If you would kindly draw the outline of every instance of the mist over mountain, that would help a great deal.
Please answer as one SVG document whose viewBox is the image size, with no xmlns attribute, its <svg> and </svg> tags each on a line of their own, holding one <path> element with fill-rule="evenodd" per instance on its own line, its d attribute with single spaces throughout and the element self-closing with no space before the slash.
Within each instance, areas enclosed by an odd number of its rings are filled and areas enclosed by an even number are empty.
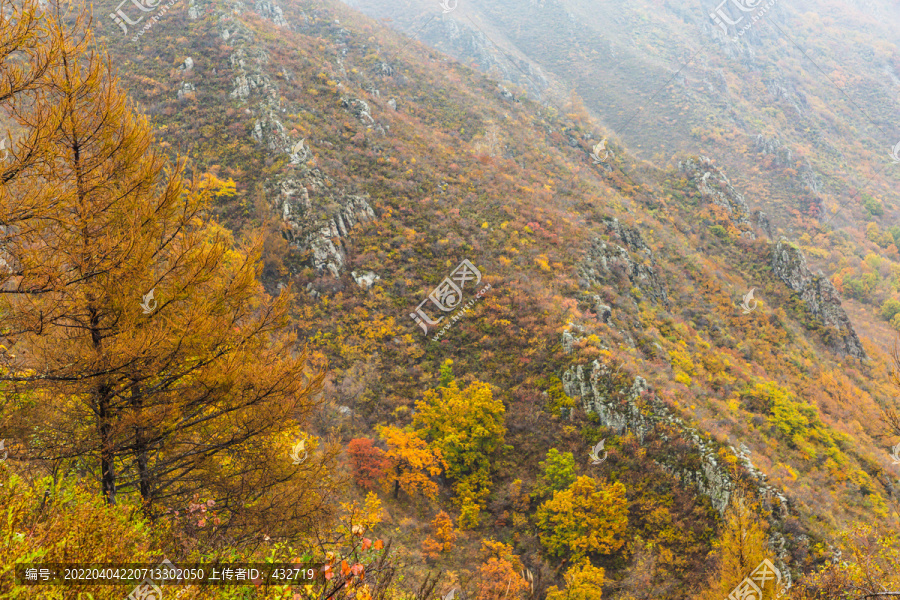
<svg viewBox="0 0 900 600">
<path fill-rule="evenodd" d="M 30 598 L 13 567 L 51 562 L 311 565 L 316 581 L 163 587 L 164 597 L 195 598 L 581 600 L 660 598 L 854 598 L 900 590 L 899 418 L 900 232 L 896 186 L 900 167 L 898 2 L 765 0 L 590 2 L 579 0 L 258 0 L 105 1 L 93 6 L 93 20 L 28 1 L 0 25 L 7 47 L 0 84 L 9 141 L 1 187 L 0 436 L 0 512 L 5 518 L 0 593 Z M 126 587 L 88 586 L 93 598 L 125 598 Z M 69 598 L 75 591 L 58 585 L 45 596 Z"/>
</svg>

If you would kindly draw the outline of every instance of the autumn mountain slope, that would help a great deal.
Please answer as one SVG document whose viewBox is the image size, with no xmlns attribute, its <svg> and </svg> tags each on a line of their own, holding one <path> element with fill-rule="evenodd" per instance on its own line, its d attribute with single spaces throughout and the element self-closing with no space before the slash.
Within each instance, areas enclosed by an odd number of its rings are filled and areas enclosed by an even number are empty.
<svg viewBox="0 0 900 600">
<path fill-rule="evenodd" d="M 900 307 L 896 272 L 890 265 L 897 260 L 896 164 L 889 155 L 900 139 L 896 116 L 900 80 L 895 34 L 900 13 L 894 1 L 742 3 L 754 9 L 742 14 L 736 2 L 726 2 L 721 14 L 738 23 L 723 30 L 710 17 L 722 2 L 585 2 L 577 0 L 459 2 L 442 12 L 438 2 L 419 0 L 414 2 L 354 0 L 349 4 L 462 61 L 515 84 L 534 98 L 589 112 L 638 156 L 671 167 L 671 159 L 678 151 L 715 156 L 745 193 L 751 208 L 766 211 L 773 226 L 801 243 L 813 264 L 823 269 L 845 296 L 857 302 L 860 319 L 890 324 Z M 891 327 L 877 327 L 876 338 L 900 327 L 900 320 Z"/>
<path fill-rule="evenodd" d="M 605 507 L 597 522 L 605 537 L 586 551 L 594 566 L 604 568 L 609 596 L 623 598 L 652 584 L 664 598 L 694 594 L 714 571 L 714 548 L 729 501 L 742 488 L 768 522 L 772 559 L 796 575 L 827 559 L 831 537 L 859 521 L 897 528 L 897 467 L 892 465 L 881 410 L 893 401 L 888 346 L 855 333 L 833 284 L 806 267 L 804 253 L 839 262 L 872 242 L 841 233 L 823 233 L 811 219 L 798 245 L 779 237 L 788 217 L 770 226 L 749 191 L 778 189 L 763 177 L 751 186 L 730 182 L 711 160 L 680 153 L 665 166 L 639 161 L 628 147 L 613 142 L 593 150 L 609 132 L 576 111 L 564 116 L 335 2 L 236 3 L 195 1 L 168 11 L 135 41 L 107 16 L 96 23 L 132 96 L 153 120 L 161 147 L 187 154 L 193 174 L 213 174 L 218 216 L 237 232 L 266 228 L 265 277 L 269 290 L 291 284 L 304 294 L 293 310 L 296 328 L 330 364 L 326 394 L 336 408 L 321 418 L 319 435 L 334 431 L 346 442 L 367 438 L 390 450 L 398 435 L 377 425 L 413 426 L 448 458 L 448 429 L 428 431 L 425 400 L 499 415 L 502 426 L 457 457 L 469 470 L 445 471 L 437 499 L 382 494 L 411 567 L 424 569 L 426 558 L 464 576 L 484 539 L 505 542 L 542 583 L 558 585 L 579 554 L 555 539 L 550 502 L 583 496 Z M 466 259 L 491 287 L 436 343 L 409 315 Z M 420 552 L 427 525 L 443 507 L 461 533 L 453 548 L 429 559 Z M 883 288 L 896 274 L 895 251 L 863 260 Z M 566 451 L 576 459 L 560 488 L 547 484 L 548 464 L 566 464 Z M 586 452 L 603 439 L 608 459 L 592 466 Z M 819 238 L 839 240 L 833 249 L 815 251 Z M 440 312 L 432 300 L 424 311 L 434 320 Z M 742 311 L 741 301 L 752 287 L 756 295 Z M 475 289 L 463 287 L 463 302 L 474 299 Z M 735 182 L 750 175 L 729 167 Z M 459 427 L 479 428 L 460 415 Z M 105 2 L 97 16 L 117 9 Z M 479 386 L 491 384 L 493 400 Z"/>
</svg>

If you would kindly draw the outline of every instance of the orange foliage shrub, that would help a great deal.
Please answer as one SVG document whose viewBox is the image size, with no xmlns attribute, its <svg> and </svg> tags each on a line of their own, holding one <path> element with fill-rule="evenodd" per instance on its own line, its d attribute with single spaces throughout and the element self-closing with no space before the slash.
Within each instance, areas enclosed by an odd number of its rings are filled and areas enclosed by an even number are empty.
<svg viewBox="0 0 900 600">
<path fill-rule="evenodd" d="M 383 476 L 386 463 L 385 452 L 375 446 L 370 438 L 358 438 L 350 441 L 348 445 L 348 452 L 355 482 L 361 487 L 367 490 L 372 490 Z"/>
<path fill-rule="evenodd" d="M 425 441 L 413 433 L 394 427 L 379 427 L 379 434 L 385 441 L 388 447 L 384 475 L 381 481 L 388 487 L 393 486 L 393 494 L 396 499 L 401 489 L 411 496 L 421 495 L 433 500 L 438 492 L 438 486 L 431 478 L 439 475 L 446 465 L 439 450 L 432 450 Z"/>
<path fill-rule="evenodd" d="M 453 529 L 453 524 L 451 519 L 447 513 L 443 510 L 439 512 L 431 523 L 431 535 L 424 540 L 423 545 L 423 553 L 428 560 L 436 560 L 440 553 L 448 552 L 452 549 L 457 537 L 457 533 Z"/>
<path fill-rule="evenodd" d="M 511 600 L 522 599 L 528 596 L 531 586 L 522 576 L 523 566 L 518 556 L 514 554 L 511 546 L 503 543 L 490 540 L 482 540 L 481 554 L 484 561 L 478 569 L 475 576 L 476 592 L 476 600 Z"/>
</svg>

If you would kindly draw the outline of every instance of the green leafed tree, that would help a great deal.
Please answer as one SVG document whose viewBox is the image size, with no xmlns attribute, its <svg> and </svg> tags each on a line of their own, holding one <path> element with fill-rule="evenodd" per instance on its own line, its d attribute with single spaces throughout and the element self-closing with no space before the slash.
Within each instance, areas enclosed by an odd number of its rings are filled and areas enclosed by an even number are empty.
<svg viewBox="0 0 900 600">
<path fill-rule="evenodd" d="M 540 495 L 547 495 L 564 490 L 571 486 L 576 481 L 575 460 L 571 452 L 560 452 L 555 448 L 551 448 L 547 454 L 546 460 L 539 463 L 542 470 L 536 491 Z"/>
</svg>

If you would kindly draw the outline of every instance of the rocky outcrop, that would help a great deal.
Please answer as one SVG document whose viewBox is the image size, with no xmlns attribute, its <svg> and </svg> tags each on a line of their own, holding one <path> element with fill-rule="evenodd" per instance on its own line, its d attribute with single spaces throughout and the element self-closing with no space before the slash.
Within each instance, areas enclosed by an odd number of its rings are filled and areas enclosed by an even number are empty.
<svg viewBox="0 0 900 600">
<path fill-rule="evenodd" d="M 510 56 L 501 50 L 481 31 L 468 26 L 466 22 L 458 19 L 437 19 L 417 33 L 417 39 L 421 39 L 431 46 L 454 57 L 459 62 L 465 64 L 474 64 L 481 72 L 496 73 L 498 80 L 507 81 L 526 89 L 529 96 L 538 101 L 542 101 L 550 88 L 550 82 L 537 66 L 527 59 Z"/>
<path fill-rule="evenodd" d="M 605 324 L 609 324 L 612 314 L 612 308 L 602 302 L 602 299 L 597 295 L 592 295 L 592 302 L 593 300 L 591 311 L 599 321 Z"/>
<path fill-rule="evenodd" d="M 743 236 L 754 238 L 755 236 L 750 229 L 750 210 L 744 198 L 733 186 L 727 177 L 714 165 L 708 157 L 703 156 L 679 162 L 679 169 L 687 175 L 688 179 L 694 183 L 701 194 L 704 201 L 714 204 L 723 208 L 729 213 L 732 223 L 744 230 Z"/>
<path fill-rule="evenodd" d="M 617 388 L 617 379 L 605 364 L 595 359 L 588 365 L 578 365 L 565 371 L 562 378 L 564 392 L 570 397 L 581 399 L 582 408 L 597 415 L 601 424 L 621 434 L 630 432 L 643 444 L 650 433 L 658 429 L 664 439 L 669 439 L 673 431 L 695 448 L 700 458 L 700 469 L 689 470 L 679 464 L 664 464 L 664 468 L 680 480 L 696 487 L 701 494 L 707 497 L 719 513 L 723 515 L 736 484 L 725 467 L 718 462 L 718 444 L 673 414 L 653 392 L 643 377 L 635 377 L 627 387 Z M 751 464 L 746 473 L 757 482 L 757 492 L 761 498 L 768 498 L 782 514 L 787 514 L 788 500 L 781 492 L 766 483 L 766 477 Z M 733 452 L 746 466 L 749 459 L 738 451 Z"/>
<path fill-rule="evenodd" d="M 255 110 L 245 109 L 251 114 L 256 114 L 252 129 L 252 138 L 274 154 L 287 153 L 294 165 L 299 163 L 297 148 L 298 141 L 290 137 L 278 115 L 283 110 L 278 86 L 265 71 L 270 61 L 268 53 L 250 43 L 254 36 L 253 32 L 242 23 L 231 15 L 222 15 L 219 25 L 221 37 L 235 47 L 229 59 L 234 75 L 232 82 L 233 88 L 231 96 L 247 105 L 252 105 Z M 276 6 L 272 4 L 265 4 L 270 7 Z"/>
<path fill-rule="evenodd" d="M 594 285 L 615 283 L 623 277 L 629 281 L 631 286 L 639 289 L 646 298 L 655 303 L 661 303 L 668 307 L 668 298 L 665 288 L 654 267 L 652 251 L 643 240 L 637 230 L 620 224 L 615 218 L 605 221 L 611 238 L 622 242 L 625 246 L 597 239 L 593 241 L 586 257 L 578 264 L 577 269 L 580 285 L 584 288 L 590 288 Z"/>
<path fill-rule="evenodd" d="M 289 155 L 291 164 L 298 165 L 304 164 L 311 160 L 313 156 L 311 151 L 305 143 L 305 138 L 292 147 L 289 152 Z"/>
<path fill-rule="evenodd" d="M 861 359 L 866 357 L 860 341 L 841 303 L 838 291 L 830 281 L 821 271 L 815 275 L 811 272 L 801 251 L 782 239 L 776 245 L 772 253 L 771 266 L 774 275 L 780 279 L 788 288 L 797 293 L 813 317 L 834 330 L 836 335 L 830 336 L 829 344 L 832 350 L 844 356 L 848 355 Z"/>
<path fill-rule="evenodd" d="M 371 115 L 370 108 L 367 102 L 361 99 L 352 97 L 341 97 L 341 105 L 363 123 L 369 126 L 375 122 Z"/>
<path fill-rule="evenodd" d="M 214 16 L 219 38 L 233 48 L 227 60 L 231 70 L 231 97 L 252 121 L 250 137 L 274 159 L 288 157 L 283 172 L 270 178 L 265 185 L 269 204 L 282 220 L 282 234 L 291 246 L 309 255 L 309 264 L 320 274 L 329 273 L 338 278 L 345 267 L 349 236 L 356 225 L 376 217 L 367 196 L 349 193 L 318 168 L 313 149 L 322 141 L 292 136 L 281 120 L 288 109 L 286 99 L 280 94 L 279 78 L 295 85 L 291 71 L 280 64 L 278 78 L 272 75 L 271 59 L 255 30 L 244 23 L 240 15 L 251 11 L 283 28 L 294 29 L 308 27 L 313 22 L 303 9 L 291 10 L 291 24 L 286 19 L 278 0 L 234 1 L 225 6 L 202 0 L 188 0 L 188 19 L 197 19 L 202 15 Z M 372 117 L 370 104 L 351 94 L 340 81 L 336 86 L 342 90 L 343 107 L 370 128 L 384 134 L 384 128 Z M 188 56 L 178 68 L 184 79 L 204 65 Z M 353 275 L 359 285 L 368 288 L 379 278 L 373 272 Z M 193 83 L 184 80 L 177 89 L 178 99 L 188 98 L 196 91 Z M 352 36 L 348 30 L 341 28 L 335 32 L 346 44 Z M 382 73 L 393 75 L 393 68 L 381 62 Z M 320 294 L 311 283 L 307 288 L 313 296 Z M 348 75 L 339 56 L 338 65 L 342 74 Z M 373 96 L 379 96 L 378 89 L 372 89 Z"/>
<path fill-rule="evenodd" d="M 362 271 L 360 272 L 354 271 L 350 274 L 356 284 L 362 288 L 367 290 L 371 288 L 375 281 L 382 279 L 377 274 L 371 271 Z"/>
<path fill-rule="evenodd" d="M 177 91 L 177 96 L 178 100 L 182 100 L 189 97 L 196 92 L 196 88 L 194 84 L 189 82 L 182 82 L 181 85 Z"/>
<path fill-rule="evenodd" d="M 797 88 L 793 83 L 789 83 L 786 79 L 782 77 L 777 78 L 765 81 L 766 88 L 775 100 L 784 100 L 790 104 L 795 110 L 799 116 L 803 116 L 809 107 L 805 94 Z"/>
<path fill-rule="evenodd" d="M 759 133 L 755 140 L 755 147 L 758 152 L 773 157 L 773 164 L 783 167 L 793 165 L 793 157 L 791 149 L 784 146 L 778 138 L 768 138 Z"/>
<path fill-rule="evenodd" d="M 349 96 L 341 97 L 341 106 L 367 127 L 367 129 L 372 129 L 381 134 L 385 134 L 385 129 L 372 117 L 370 105 L 365 100 L 355 97 Z M 370 91 L 375 97 L 380 95 L 377 89 L 372 88 Z"/>
<path fill-rule="evenodd" d="M 288 24 L 284 17 L 283 11 L 282 10 L 278 3 L 272 0 L 257 0 L 255 4 L 256 12 L 262 17 L 271 20 L 276 25 L 282 27 L 288 27 Z"/>
<path fill-rule="evenodd" d="M 607 365 L 595 360 L 588 365 L 578 365 L 565 371 L 562 378 L 564 392 L 571 398 L 580 398 L 583 410 L 598 415 L 600 424 L 620 433 L 630 432 L 643 444 L 650 433 L 655 432 L 665 441 L 685 440 L 696 452 L 700 464 L 691 458 L 692 465 L 674 458 L 655 461 L 670 475 L 684 484 L 692 487 L 709 500 L 720 515 L 724 515 L 732 494 L 737 486 L 727 467 L 720 462 L 719 443 L 686 424 L 682 419 L 672 414 L 652 390 L 643 377 L 637 376 L 633 380 L 609 369 Z M 781 521 L 790 514 L 789 500 L 776 488 L 768 484 L 766 475 L 756 469 L 749 457 L 750 450 L 741 444 L 739 449 L 729 447 L 744 468 L 744 480 L 754 482 L 755 494 L 770 511 L 770 525 Z M 771 526 L 770 545 L 782 567 L 789 555 L 784 536 Z M 790 582 L 790 574 L 786 568 L 782 570 Z"/>
<path fill-rule="evenodd" d="M 250 136 L 274 156 L 287 154 L 290 165 L 285 173 L 267 185 L 270 203 L 283 221 L 283 235 L 290 245 L 310 255 L 310 264 L 321 274 L 326 272 L 336 277 L 340 276 L 346 262 L 347 240 L 354 225 L 376 217 L 367 197 L 346 193 L 329 177 L 316 167 L 313 152 L 305 139 L 293 139 L 278 116 L 285 111 L 278 85 L 268 73 L 270 58 L 267 52 L 254 43 L 255 33 L 238 19 L 242 6 L 236 5 L 231 14 L 219 13 L 219 36 L 235 48 L 229 58 L 233 73 L 231 97 L 245 105 L 246 114 L 255 115 Z M 282 27 L 289 27 L 276 0 L 256 0 L 254 7 L 258 14 Z M 343 106 L 368 125 L 374 123 L 367 103 L 357 98 L 345 97 Z M 366 274 L 362 280 L 368 287 L 375 281 Z M 290 82 L 291 74 L 283 70 L 283 76 Z M 194 64 L 184 64 L 185 71 Z"/>
<path fill-rule="evenodd" d="M 255 141 L 266 146 L 272 153 L 279 153 L 287 151 L 290 146 L 290 142 L 285 127 L 273 113 L 270 112 L 255 120 L 251 136 Z"/>
<path fill-rule="evenodd" d="M 353 227 L 358 223 L 373 219 L 375 214 L 366 197 L 335 191 L 335 183 L 318 169 L 310 169 L 304 166 L 300 170 L 300 176 L 285 179 L 280 182 L 274 198 L 274 208 L 280 213 L 284 225 L 283 234 L 288 242 L 302 251 L 310 251 L 312 265 L 319 273 L 328 272 L 338 278 L 346 261 L 346 241 Z M 330 207 L 330 212 L 322 215 L 325 206 Z"/>
<path fill-rule="evenodd" d="M 765 234 L 767 238 L 771 239 L 773 235 L 773 230 L 768 215 L 764 212 L 759 210 L 754 212 L 755 222 L 756 226 Z"/>
<path fill-rule="evenodd" d="M 756 479 L 760 484 L 756 491 L 765 499 L 776 499 L 778 505 L 784 507 L 788 506 L 788 500 L 779 489 L 766 483 L 768 479 L 767 475 L 755 467 L 750 456 L 752 452 L 745 444 L 741 443 L 736 450 L 734 446 L 729 446 L 730 450 L 737 456 L 746 471 Z"/>
</svg>

